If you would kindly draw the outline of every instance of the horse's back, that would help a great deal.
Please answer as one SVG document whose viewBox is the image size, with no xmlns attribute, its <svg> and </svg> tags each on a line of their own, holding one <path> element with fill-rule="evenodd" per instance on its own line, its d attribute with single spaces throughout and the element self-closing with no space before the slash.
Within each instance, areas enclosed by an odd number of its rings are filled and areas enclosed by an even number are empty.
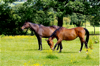
<svg viewBox="0 0 100 66">
<path fill-rule="evenodd" d="M 64 40 L 72 40 L 78 37 L 79 36 L 83 35 L 84 33 L 84 28 L 82 27 L 78 27 L 70 29 L 64 28 L 66 27 L 62 27 L 58 29 L 57 29 L 55 33 L 57 33 L 55 35 L 59 38 L 63 39 Z"/>
<path fill-rule="evenodd" d="M 40 27 L 38 31 L 39 35 L 40 33 L 42 37 L 47 37 L 45 38 L 50 37 L 50 35 L 59 27 L 55 26 L 42 26 L 44 25 L 40 26 Z"/>
</svg>

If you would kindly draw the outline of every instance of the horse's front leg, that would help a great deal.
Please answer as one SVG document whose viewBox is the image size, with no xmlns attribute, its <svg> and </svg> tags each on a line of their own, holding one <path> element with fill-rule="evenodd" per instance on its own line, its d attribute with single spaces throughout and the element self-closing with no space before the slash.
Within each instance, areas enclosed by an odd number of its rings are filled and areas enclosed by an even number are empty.
<svg viewBox="0 0 100 66">
<path fill-rule="evenodd" d="M 41 36 L 37 36 L 39 48 L 38 50 L 42 50 L 42 37 Z"/>
<path fill-rule="evenodd" d="M 60 49 L 59 54 L 61 52 L 63 47 L 62 48 L 62 44 L 61 41 L 58 45 L 57 50 L 58 50 L 60 46 Z"/>
<path fill-rule="evenodd" d="M 61 52 L 63 47 L 62 48 L 62 43 L 60 41 L 59 45 L 60 43 L 60 49 L 59 54 Z"/>
<path fill-rule="evenodd" d="M 60 45 L 59 43 L 57 49 L 58 50 L 60 46 Z"/>
<path fill-rule="evenodd" d="M 56 46 L 59 45 L 59 43 L 62 41 L 60 40 L 59 39 L 55 45 L 53 50 L 55 50 Z M 60 44 L 60 45 L 61 45 L 62 44 Z"/>
</svg>

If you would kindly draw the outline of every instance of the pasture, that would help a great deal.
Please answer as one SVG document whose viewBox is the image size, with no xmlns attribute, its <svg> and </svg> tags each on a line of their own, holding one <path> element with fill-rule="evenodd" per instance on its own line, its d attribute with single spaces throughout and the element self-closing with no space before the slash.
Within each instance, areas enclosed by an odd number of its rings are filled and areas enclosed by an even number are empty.
<svg viewBox="0 0 100 66">
<path fill-rule="evenodd" d="M 79 53 L 80 45 L 81 47 L 80 43 L 79 38 L 76 39 L 72 41 L 64 41 L 62 42 L 63 48 L 62 52 L 61 53 L 57 53 L 60 52 L 56 50 L 54 51 L 50 50 L 50 48 L 45 40 L 45 38 L 41 39 L 43 40 L 42 43 L 43 49 L 42 51 L 38 50 L 38 42 L 36 36 L 19 36 L 21 35 L 17 36 L 5 36 L 1 35 L 0 38 L 0 66 L 81 66 L 79 65 L 84 66 L 88 66 L 86 65 L 92 66 L 96 66 L 100 65 L 100 61 L 99 60 L 100 56 L 99 49 L 100 51 L 99 45 L 100 47 L 99 40 L 100 40 L 99 37 L 100 37 L 99 35 L 95 36 L 91 36 L 90 34 L 90 39 L 88 45 L 92 49 L 88 49 L 88 51 L 90 52 L 86 53 L 85 45 L 84 44 L 83 49 L 81 53 Z M 56 43 L 56 39 L 53 39 L 54 43 Z"/>
</svg>

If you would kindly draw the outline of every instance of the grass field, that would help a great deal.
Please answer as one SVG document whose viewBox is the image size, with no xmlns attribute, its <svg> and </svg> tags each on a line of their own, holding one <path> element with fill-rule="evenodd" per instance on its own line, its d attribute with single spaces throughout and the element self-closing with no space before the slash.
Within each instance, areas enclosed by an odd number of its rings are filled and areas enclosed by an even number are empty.
<svg viewBox="0 0 100 66">
<path fill-rule="evenodd" d="M 90 36 L 90 40 L 88 45 L 93 49 L 88 49 L 88 51 L 90 52 L 86 53 L 86 50 L 83 46 L 83 49 L 81 53 L 79 53 L 80 45 L 80 43 L 79 38 L 76 39 L 72 41 L 63 41 L 63 48 L 62 53 L 57 53 L 60 51 L 54 51 L 50 50 L 50 48 L 44 38 L 42 39 L 43 41 L 42 40 L 43 46 L 43 50 L 41 51 L 37 50 L 38 48 L 38 44 L 36 36 L 0 36 L 0 59 L 1 57 L 0 62 L 1 60 L 0 65 L 1 66 L 81 66 L 79 65 L 84 66 L 98 66 L 100 65 L 100 61 L 99 60 L 100 56 L 99 49 L 100 51 L 99 44 L 100 46 L 99 42 L 100 38 L 99 34 L 98 36 Z M 56 44 L 56 39 L 54 41 Z"/>
</svg>

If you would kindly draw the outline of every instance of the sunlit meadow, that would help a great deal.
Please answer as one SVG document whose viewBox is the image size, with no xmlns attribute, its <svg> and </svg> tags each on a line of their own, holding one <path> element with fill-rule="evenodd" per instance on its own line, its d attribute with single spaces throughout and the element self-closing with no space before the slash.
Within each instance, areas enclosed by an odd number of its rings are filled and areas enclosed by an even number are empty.
<svg viewBox="0 0 100 66">
<path fill-rule="evenodd" d="M 0 38 L 0 66 L 70 66 L 74 65 L 78 66 L 82 65 L 80 66 L 85 66 L 89 65 L 92 66 L 96 66 L 100 65 L 99 62 L 100 64 L 99 60 L 100 56 L 99 51 L 99 47 L 100 43 L 99 45 L 100 40 L 99 37 L 100 37 L 99 35 L 95 36 L 90 36 L 90 39 L 88 45 L 89 49 L 85 49 L 85 44 L 81 53 L 79 53 L 80 45 L 81 47 L 80 43 L 79 38 L 76 39 L 72 41 L 63 41 L 63 48 L 62 53 L 57 53 L 60 51 L 54 50 L 56 51 L 52 51 L 45 40 L 45 38 L 42 39 L 43 49 L 42 51 L 38 50 L 38 42 L 36 36 L 23 36 L 25 35 L 21 36 L 20 35 L 14 36 L 7 36 L 1 35 Z M 56 43 L 56 39 L 53 39 L 54 43 Z M 86 51 L 86 50 L 88 50 L 87 54 Z"/>
</svg>

